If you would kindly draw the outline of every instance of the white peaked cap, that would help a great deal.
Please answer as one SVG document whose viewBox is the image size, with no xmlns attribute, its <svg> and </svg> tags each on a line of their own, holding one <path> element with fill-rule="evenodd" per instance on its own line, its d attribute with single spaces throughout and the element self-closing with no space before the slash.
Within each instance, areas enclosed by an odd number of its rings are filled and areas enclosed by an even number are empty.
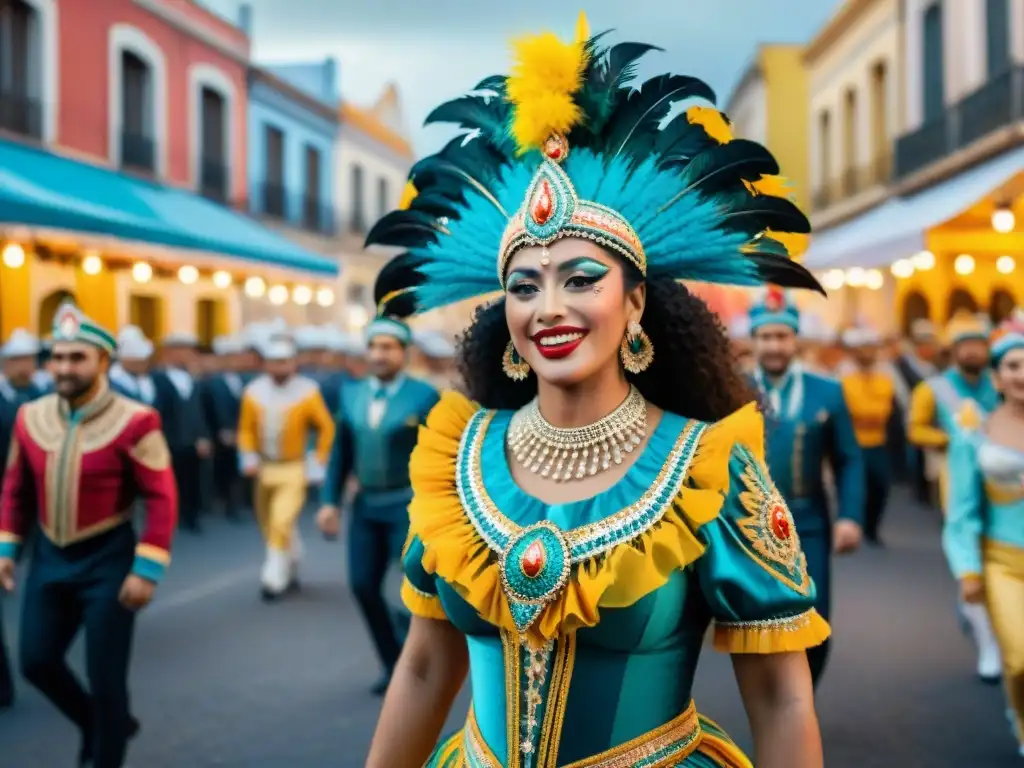
<svg viewBox="0 0 1024 768">
<path fill-rule="evenodd" d="M 257 348 L 258 346 L 268 333 L 267 327 L 265 323 L 255 322 L 251 322 L 244 327 L 241 334 L 241 339 L 244 345 L 248 348 Z"/>
<path fill-rule="evenodd" d="M 173 332 L 164 336 L 161 343 L 165 347 L 194 347 L 198 346 L 198 339 L 195 334 L 184 332 Z"/>
<path fill-rule="evenodd" d="M 347 354 L 353 357 L 360 358 L 364 358 L 368 351 L 368 347 L 364 338 L 357 336 L 351 336 Z"/>
<path fill-rule="evenodd" d="M 117 336 L 118 343 L 125 339 L 144 339 L 146 338 L 144 333 L 140 327 L 136 325 L 127 325 L 122 327 Z"/>
<path fill-rule="evenodd" d="M 728 335 L 731 340 L 740 340 L 749 338 L 751 334 L 751 324 L 749 315 L 745 313 L 741 313 L 732 318 L 728 326 Z"/>
<path fill-rule="evenodd" d="M 136 361 L 147 360 L 152 356 L 154 349 L 153 343 L 146 339 L 141 333 L 137 335 L 132 334 L 120 340 L 118 344 L 118 357 L 124 360 L 131 360 Z"/>
<path fill-rule="evenodd" d="M 329 351 L 343 354 L 347 354 L 351 346 L 351 339 L 344 333 L 338 329 L 332 326 L 323 326 L 321 330 L 324 336 L 325 346 Z"/>
<path fill-rule="evenodd" d="M 214 354 L 219 356 L 237 354 L 245 351 L 247 344 L 247 340 L 239 336 L 233 336 L 224 335 L 213 338 L 212 347 Z"/>
<path fill-rule="evenodd" d="M 41 350 L 41 346 L 38 338 L 25 329 L 18 328 L 13 330 L 8 340 L 0 350 L 0 357 L 9 358 L 31 356 L 37 355 Z"/>
<path fill-rule="evenodd" d="M 849 348 L 856 348 L 881 344 L 881 337 L 879 333 L 873 329 L 867 327 L 857 326 L 846 329 L 842 335 L 842 341 L 844 345 Z"/>
<path fill-rule="evenodd" d="M 273 361 L 290 359 L 296 356 L 297 352 L 297 347 L 292 337 L 286 334 L 271 334 L 264 341 L 260 348 L 261 355 L 264 359 Z"/>
<path fill-rule="evenodd" d="M 327 348 L 326 335 L 321 327 L 307 325 L 297 327 L 293 333 L 294 342 L 298 350 L 313 350 Z"/>
<path fill-rule="evenodd" d="M 453 358 L 455 354 L 455 348 L 451 341 L 438 331 L 422 331 L 414 334 L 414 342 L 427 357 L 437 360 Z"/>
<path fill-rule="evenodd" d="M 288 325 L 286 320 L 279 316 L 274 318 L 265 324 L 268 332 L 272 334 L 285 334 L 288 330 Z"/>
<path fill-rule="evenodd" d="M 938 332 L 935 325 L 928 318 L 920 318 L 913 321 L 910 327 L 910 339 L 917 341 L 935 340 L 938 336 Z"/>
</svg>

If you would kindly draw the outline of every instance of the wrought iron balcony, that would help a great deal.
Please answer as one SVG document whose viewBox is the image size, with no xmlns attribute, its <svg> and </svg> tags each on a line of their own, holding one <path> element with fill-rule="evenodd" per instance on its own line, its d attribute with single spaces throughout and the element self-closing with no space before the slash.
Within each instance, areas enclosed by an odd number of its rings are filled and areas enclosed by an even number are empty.
<svg viewBox="0 0 1024 768">
<path fill-rule="evenodd" d="M 121 168 L 152 173 L 156 171 L 156 151 L 154 138 L 148 136 L 127 131 L 121 131 Z"/>
<path fill-rule="evenodd" d="M 38 140 L 42 140 L 42 106 L 40 101 L 21 93 L 5 91 L 0 91 L 0 130 L 5 131 Z"/>
<path fill-rule="evenodd" d="M 199 192 L 203 197 L 222 203 L 227 203 L 229 198 L 228 192 L 229 188 L 229 170 L 224 160 L 218 156 L 203 156 L 200 160 Z"/>
<path fill-rule="evenodd" d="M 941 116 L 927 122 L 916 130 L 900 137 L 896 140 L 894 177 L 898 179 L 906 177 L 997 131 L 1024 119 L 1024 68 L 1016 67 L 992 77 L 982 86 L 945 110 Z"/>
<path fill-rule="evenodd" d="M 316 234 L 331 236 L 335 234 L 335 219 L 334 212 L 330 207 L 323 204 L 318 196 L 305 196 L 303 200 L 301 225 L 303 229 Z"/>
<path fill-rule="evenodd" d="M 261 196 L 262 202 L 262 213 L 266 215 L 284 219 L 287 218 L 287 193 L 284 186 L 278 183 L 264 182 L 262 186 L 262 192 Z"/>
</svg>

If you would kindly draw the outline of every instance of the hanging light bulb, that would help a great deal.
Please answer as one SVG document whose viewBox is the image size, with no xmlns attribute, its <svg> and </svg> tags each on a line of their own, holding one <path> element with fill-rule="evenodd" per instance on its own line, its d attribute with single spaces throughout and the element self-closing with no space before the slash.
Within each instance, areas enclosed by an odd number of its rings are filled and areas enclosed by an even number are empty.
<svg viewBox="0 0 1024 768">
<path fill-rule="evenodd" d="M 1005 205 L 999 205 L 993 212 L 991 218 L 992 229 L 998 233 L 1004 234 L 1012 232 L 1015 227 L 1015 217 L 1014 213 L 1010 207 Z"/>
<path fill-rule="evenodd" d="M 103 263 L 99 255 L 94 252 L 90 252 L 82 259 L 82 271 L 87 275 L 94 276 L 99 274 L 102 270 Z"/>
<path fill-rule="evenodd" d="M 1007 275 L 1013 273 L 1016 265 L 1015 260 L 1012 256 L 1005 255 L 999 257 L 996 261 L 996 270 L 1001 274 Z"/>
<path fill-rule="evenodd" d="M 214 286 L 219 289 L 227 289 L 232 283 L 232 277 L 229 272 L 222 270 L 218 270 L 212 274 L 212 281 Z"/>
<path fill-rule="evenodd" d="M 274 285 L 269 290 L 267 295 L 270 302 L 275 305 L 280 306 L 287 302 L 289 296 L 289 292 L 287 287 L 283 285 Z"/>
<path fill-rule="evenodd" d="M 930 251 L 924 250 L 913 256 L 911 262 L 916 271 L 927 271 L 933 269 L 936 262 L 934 254 Z"/>
<path fill-rule="evenodd" d="M 846 274 L 846 284 L 854 288 L 864 286 L 866 279 L 866 271 L 860 267 L 853 267 L 848 270 Z"/>
<path fill-rule="evenodd" d="M 178 278 L 183 284 L 190 285 L 196 283 L 200 274 L 196 267 L 189 265 L 183 265 L 178 271 Z"/>
<path fill-rule="evenodd" d="M 312 290 L 307 285 L 298 285 L 293 288 L 292 294 L 292 298 L 295 303 L 300 306 L 305 306 L 309 304 L 313 296 Z"/>
<path fill-rule="evenodd" d="M 316 302 L 319 306 L 324 308 L 332 306 L 335 300 L 335 295 L 333 290 L 328 287 L 322 287 L 316 290 Z"/>
<path fill-rule="evenodd" d="M 866 272 L 865 279 L 865 287 L 873 291 L 881 289 L 884 284 L 884 277 L 881 271 L 877 269 L 871 269 Z"/>
<path fill-rule="evenodd" d="M 900 259 L 892 264 L 890 270 L 893 276 L 900 279 L 906 279 L 912 276 L 915 270 L 914 264 L 911 259 Z"/>
<path fill-rule="evenodd" d="M 833 269 L 826 272 L 822 277 L 822 286 L 828 290 L 839 290 L 844 286 L 846 279 L 845 273 L 840 269 Z"/>
<path fill-rule="evenodd" d="M 146 283 L 151 280 L 153 273 L 152 266 L 145 262 L 137 262 L 132 267 L 131 273 L 134 280 L 139 283 Z"/>
<path fill-rule="evenodd" d="M 975 261 L 972 255 L 966 254 L 962 254 L 957 256 L 954 262 L 954 270 L 958 275 L 965 276 L 972 274 L 975 269 Z"/>
<path fill-rule="evenodd" d="M 12 242 L 3 247 L 2 258 L 3 264 L 9 268 L 16 269 L 24 265 L 25 261 L 25 253 L 24 249 L 20 244 Z"/>
<path fill-rule="evenodd" d="M 249 278 L 245 281 L 244 288 L 245 295 L 251 298 L 260 298 L 266 293 L 266 284 L 262 278 L 255 276 Z"/>
</svg>

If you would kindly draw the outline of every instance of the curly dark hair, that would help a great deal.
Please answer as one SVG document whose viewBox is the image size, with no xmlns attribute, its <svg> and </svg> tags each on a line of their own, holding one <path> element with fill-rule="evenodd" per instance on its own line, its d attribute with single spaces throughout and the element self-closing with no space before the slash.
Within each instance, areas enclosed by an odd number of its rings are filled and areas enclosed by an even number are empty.
<svg viewBox="0 0 1024 768">
<path fill-rule="evenodd" d="M 722 323 L 700 298 L 692 294 L 685 286 L 670 279 L 647 280 L 646 306 L 641 322 L 655 349 L 653 364 L 643 374 L 625 374 L 649 401 L 665 411 L 709 422 L 718 420 L 758 397 L 738 370 Z M 522 382 L 511 381 L 502 371 L 502 355 L 510 339 L 503 298 L 475 310 L 473 323 L 458 341 L 458 366 L 469 397 L 488 409 L 519 409 L 536 395 L 537 383 L 533 372 Z"/>
</svg>

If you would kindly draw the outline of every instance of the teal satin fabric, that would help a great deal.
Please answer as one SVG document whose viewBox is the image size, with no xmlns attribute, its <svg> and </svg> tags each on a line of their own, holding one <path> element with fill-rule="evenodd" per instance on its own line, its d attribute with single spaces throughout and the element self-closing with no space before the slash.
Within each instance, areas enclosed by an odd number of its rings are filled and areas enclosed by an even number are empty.
<svg viewBox="0 0 1024 768">
<path fill-rule="evenodd" d="M 1024 454 L 987 442 L 982 432 L 957 430 L 952 433 L 949 450 L 948 501 L 947 517 L 943 529 L 943 547 L 954 576 L 960 578 L 968 574 L 982 575 L 982 540 L 986 539 L 1024 549 L 1024 498 L 1009 502 L 994 498 L 987 493 L 986 484 L 1006 486 L 1009 492 L 1024 490 Z M 991 464 L 999 464 L 998 474 L 994 466 L 985 467 L 981 457 L 984 450 L 998 459 Z"/>
<path fill-rule="evenodd" d="M 558 764 L 581 760 L 620 745 L 664 725 L 684 711 L 690 700 L 694 674 L 710 621 L 740 622 L 770 620 L 794 616 L 813 607 L 813 585 L 802 595 L 779 578 L 772 566 L 754 551 L 738 523 L 749 516 L 739 500 L 745 463 L 737 452 L 730 463 L 730 490 L 719 517 L 697 530 L 708 551 L 692 565 L 672 575 L 668 583 L 626 608 L 601 610 L 599 625 L 579 631 L 561 738 Z M 547 518 L 566 528 L 600 520 L 633 503 L 652 485 L 687 419 L 667 413 L 652 434 L 647 446 L 619 484 L 597 497 L 570 504 L 548 506 L 523 492 L 514 482 L 504 451 L 504 435 L 511 414 L 497 414 L 484 440 L 485 485 L 492 499 L 506 515 L 522 526 Z M 506 761 L 506 698 L 503 648 L 497 629 L 484 621 L 454 588 L 422 570 L 423 543 L 413 537 L 403 560 L 407 576 L 415 589 L 437 595 L 448 619 L 466 635 L 470 658 L 473 708 L 483 737 L 499 760 Z"/>
</svg>

